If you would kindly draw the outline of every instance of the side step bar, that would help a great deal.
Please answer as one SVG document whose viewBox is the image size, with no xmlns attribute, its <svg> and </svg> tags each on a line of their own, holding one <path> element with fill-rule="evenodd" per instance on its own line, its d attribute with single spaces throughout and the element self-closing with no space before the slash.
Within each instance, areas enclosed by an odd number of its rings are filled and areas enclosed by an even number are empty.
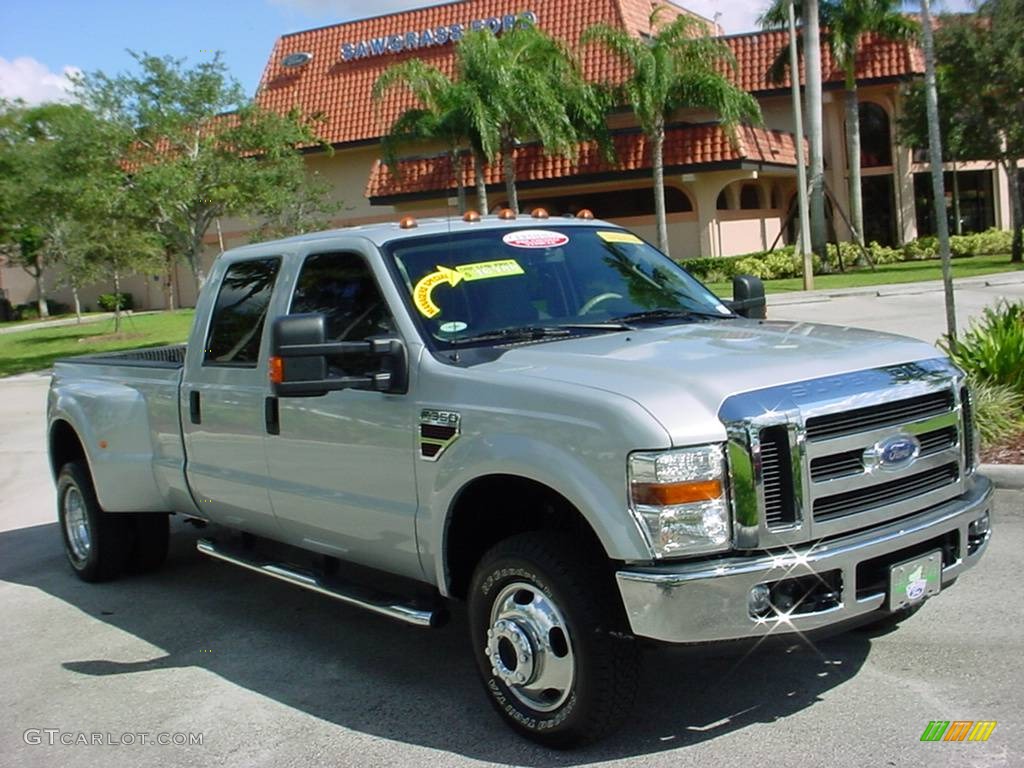
<svg viewBox="0 0 1024 768">
<path fill-rule="evenodd" d="M 363 609 L 416 626 L 431 628 L 444 624 L 444 611 L 424 610 L 394 602 L 382 595 L 376 595 L 355 585 L 341 584 L 329 584 L 314 575 L 297 571 L 278 564 L 248 558 L 241 554 L 218 549 L 216 543 L 202 538 L 197 544 L 198 552 L 289 583 Z"/>
</svg>

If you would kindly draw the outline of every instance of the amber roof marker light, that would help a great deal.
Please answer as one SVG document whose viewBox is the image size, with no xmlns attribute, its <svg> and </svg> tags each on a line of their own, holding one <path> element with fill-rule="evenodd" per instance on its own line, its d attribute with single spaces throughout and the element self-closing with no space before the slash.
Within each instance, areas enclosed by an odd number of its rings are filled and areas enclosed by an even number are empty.
<svg viewBox="0 0 1024 768">
<path fill-rule="evenodd" d="M 534 209 L 531 214 L 532 218 L 537 219 L 549 219 L 549 214 L 547 210 L 539 207 Z"/>
<path fill-rule="evenodd" d="M 503 208 L 498 214 L 498 218 L 501 220 L 513 220 L 517 218 L 517 214 L 513 210 L 509 208 Z"/>
<path fill-rule="evenodd" d="M 463 216 L 463 221 L 469 223 L 473 223 L 480 222 L 482 218 L 480 213 L 476 211 L 467 211 Z"/>
<path fill-rule="evenodd" d="M 418 227 L 418 223 L 416 218 L 410 215 L 402 218 L 399 222 L 399 227 L 402 229 L 412 229 Z"/>
<path fill-rule="evenodd" d="M 576 213 L 576 218 L 580 219 L 589 220 L 593 220 L 595 217 L 592 211 L 588 209 L 582 209 Z"/>
</svg>

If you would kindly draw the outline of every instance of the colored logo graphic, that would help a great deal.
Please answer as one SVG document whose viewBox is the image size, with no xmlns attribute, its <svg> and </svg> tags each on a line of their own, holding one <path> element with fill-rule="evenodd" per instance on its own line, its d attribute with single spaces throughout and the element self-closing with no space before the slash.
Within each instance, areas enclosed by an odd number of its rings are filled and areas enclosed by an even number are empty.
<svg viewBox="0 0 1024 768">
<path fill-rule="evenodd" d="M 997 721 L 930 721 L 919 740 L 924 741 L 974 741 L 983 742 L 988 740 L 997 725 Z"/>
</svg>

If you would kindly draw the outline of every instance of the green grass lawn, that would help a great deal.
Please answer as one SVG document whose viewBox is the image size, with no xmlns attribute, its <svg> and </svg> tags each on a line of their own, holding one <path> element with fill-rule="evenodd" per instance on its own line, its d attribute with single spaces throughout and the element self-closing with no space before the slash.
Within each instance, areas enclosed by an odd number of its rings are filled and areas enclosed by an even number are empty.
<svg viewBox="0 0 1024 768">
<path fill-rule="evenodd" d="M 906 283 L 941 279 L 941 263 L 937 260 L 923 260 L 898 263 L 880 266 L 874 271 L 866 268 L 842 273 L 815 276 L 814 289 L 832 289 L 862 287 L 896 283 Z M 953 272 L 955 278 L 969 277 L 1004 272 L 1024 270 L 1024 265 L 1010 263 L 1008 254 L 995 256 L 979 256 L 953 260 Z M 766 292 L 771 293 L 800 291 L 804 288 L 802 278 L 765 281 Z M 732 295 L 731 282 L 715 282 L 707 286 L 718 295 L 726 298 Z"/>
<path fill-rule="evenodd" d="M 89 323 L 81 326 L 73 325 L 15 332 L 0 335 L 0 377 L 48 368 L 58 358 L 94 353 L 185 342 L 190 329 L 194 310 L 183 310 L 174 312 L 122 318 L 121 337 L 111 338 L 114 328 L 113 319 Z"/>
</svg>

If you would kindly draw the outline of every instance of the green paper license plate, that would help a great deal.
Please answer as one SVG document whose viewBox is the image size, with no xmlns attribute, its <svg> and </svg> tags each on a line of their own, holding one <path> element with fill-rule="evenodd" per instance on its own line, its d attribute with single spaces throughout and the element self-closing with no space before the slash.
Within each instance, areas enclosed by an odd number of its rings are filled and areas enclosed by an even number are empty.
<svg viewBox="0 0 1024 768">
<path fill-rule="evenodd" d="M 940 549 L 930 553 L 899 564 L 893 565 L 890 570 L 889 609 L 894 610 L 915 605 L 927 598 L 940 593 L 941 585 L 942 555 Z"/>
</svg>

